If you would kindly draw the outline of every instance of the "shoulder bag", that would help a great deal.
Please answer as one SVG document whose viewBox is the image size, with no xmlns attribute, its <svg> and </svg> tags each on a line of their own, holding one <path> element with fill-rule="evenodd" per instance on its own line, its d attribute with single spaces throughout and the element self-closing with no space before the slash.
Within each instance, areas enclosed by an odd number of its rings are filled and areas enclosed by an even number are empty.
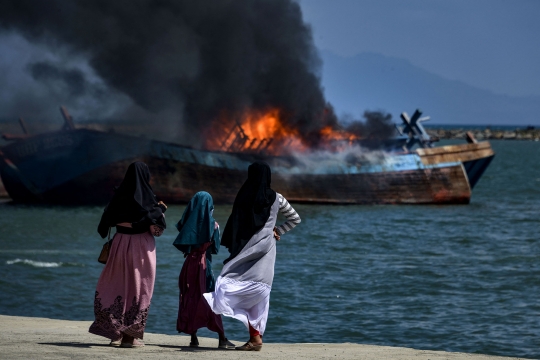
<svg viewBox="0 0 540 360">
<path fill-rule="evenodd" d="M 109 256 L 110 248 L 112 244 L 112 240 L 110 238 L 111 227 L 109 227 L 108 237 L 108 241 L 103 245 L 101 252 L 98 258 L 98 262 L 104 264 L 106 264 L 107 260 Z"/>
</svg>

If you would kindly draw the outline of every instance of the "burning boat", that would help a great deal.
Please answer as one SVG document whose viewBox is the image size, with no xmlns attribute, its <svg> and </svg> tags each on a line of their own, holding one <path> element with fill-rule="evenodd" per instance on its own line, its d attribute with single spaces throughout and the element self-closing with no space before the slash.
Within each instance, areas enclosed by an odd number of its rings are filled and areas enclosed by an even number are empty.
<svg viewBox="0 0 540 360">
<path fill-rule="evenodd" d="M 62 204 L 104 204 L 111 198 L 114 186 L 120 183 L 127 167 L 133 161 L 140 160 L 148 163 L 152 176 L 152 185 L 157 197 L 168 203 L 185 203 L 199 190 L 211 191 L 216 203 L 232 203 L 238 190 L 246 178 L 248 165 L 255 160 L 266 160 L 273 169 L 272 186 L 291 201 L 306 203 L 365 204 L 469 204 L 472 190 L 495 155 L 488 142 L 478 142 L 471 136 L 466 144 L 433 147 L 433 141 L 422 126 L 421 112 L 417 110 L 412 117 L 402 113 L 403 127 L 397 129 L 397 136 L 384 142 L 376 151 L 361 150 L 369 144 L 369 139 L 352 138 L 346 133 L 333 140 L 335 144 L 347 144 L 344 148 L 312 153 L 302 152 L 302 145 L 293 135 L 281 136 L 277 143 L 273 137 L 256 136 L 253 129 L 272 130 L 271 134 L 280 134 L 276 118 L 270 113 L 264 123 L 259 121 L 251 126 L 236 122 L 230 130 L 217 137 L 202 150 L 167 142 L 116 133 L 75 127 L 72 119 L 65 109 L 61 108 L 65 123 L 61 131 L 29 135 L 22 121 L 24 135 L 2 135 L 11 143 L 0 148 L 0 174 L 6 189 L 14 202 L 40 202 Z M 275 150 L 287 150 L 280 154 Z"/>
</svg>

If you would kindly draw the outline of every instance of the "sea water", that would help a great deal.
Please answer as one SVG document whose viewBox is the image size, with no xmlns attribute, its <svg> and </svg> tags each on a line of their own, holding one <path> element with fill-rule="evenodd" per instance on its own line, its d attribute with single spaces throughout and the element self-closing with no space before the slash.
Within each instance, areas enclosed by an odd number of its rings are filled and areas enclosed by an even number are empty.
<svg viewBox="0 0 540 360">
<path fill-rule="evenodd" d="M 302 223 L 277 243 L 277 258 L 265 342 L 346 342 L 462 352 L 540 358 L 540 165 L 540 142 L 492 141 L 496 157 L 474 190 L 471 204 L 455 206 L 347 206 L 293 205 L 302 218 Z M 92 321 L 95 286 L 102 267 L 97 258 L 103 242 L 95 230 L 103 209 L 99 207 L 53 207 L 14 205 L 4 202 L 0 207 L 0 314 Z M 146 331 L 174 334 L 178 307 L 178 277 L 184 256 L 171 245 L 177 232 L 174 226 L 183 212 L 184 206 L 170 206 L 167 212 L 168 229 L 157 241 L 157 279 Z M 224 318 L 227 337 L 241 341 L 247 340 L 247 330 L 237 320 Z M 217 206 L 214 215 L 224 228 L 231 206 Z M 228 251 L 223 247 L 214 262 L 214 272 L 218 275 Z M 201 330 L 200 336 L 217 337 L 207 330 Z M 94 335 L 88 334 L 88 342 L 95 341 Z"/>
</svg>

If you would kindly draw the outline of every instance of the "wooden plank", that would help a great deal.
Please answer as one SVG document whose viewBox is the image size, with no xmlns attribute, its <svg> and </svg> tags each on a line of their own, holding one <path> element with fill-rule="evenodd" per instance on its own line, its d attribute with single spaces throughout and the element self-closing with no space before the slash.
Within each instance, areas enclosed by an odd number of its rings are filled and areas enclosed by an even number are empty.
<svg viewBox="0 0 540 360">
<path fill-rule="evenodd" d="M 484 141 L 475 144 L 471 144 L 467 143 L 454 145 L 448 145 L 431 148 L 419 148 L 415 150 L 420 156 L 427 155 L 432 155 L 444 153 L 460 152 L 465 151 L 473 151 L 479 149 L 487 149 L 487 148 L 491 149 L 491 145 L 488 141 Z"/>
<path fill-rule="evenodd" d="M 429 156 L 425 156 L 421 157 L 422 163 L 425 165 L 430 165 L 442 163 L 455 162 L 463 162 L 477 160 L 488 157 L 493 156 L 494 152 L 490 149 L 485 149 L 472 152 L 452 153 L 448 154 L 444 154 Z"/>
<path fill-rule="evenodd" d="M 489 142 L 482 142 L 480 143 L 476 143 L 444 146 L 440 148 L 420 148 L 415 150 L 421 158 L 423 164 L 428 165 L 450 162 L 463 162 L 476 160 L 495 155 Z"/>
<path fill-rule="evenodd" d="M 471 131 L 467 131 L 466 134 L 466 141 L 469 143 L 478 143 L 478 142 L 474 135 Z"/>
<path fill-rule="evenodd" d="M 21 116 L 18 120 L 20 125 L 22 129 L 24 134 L 29 134 L 26 124 L 23 118 Z"/>
</svg>

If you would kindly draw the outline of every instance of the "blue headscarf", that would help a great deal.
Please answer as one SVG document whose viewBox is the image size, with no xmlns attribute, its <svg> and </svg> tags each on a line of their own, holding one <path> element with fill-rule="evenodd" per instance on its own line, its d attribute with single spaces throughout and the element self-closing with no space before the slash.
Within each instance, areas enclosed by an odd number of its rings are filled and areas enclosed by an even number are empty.
<svg viewBox="0 0 540 360">
<path fill-rule="evenodd" d="M 215 227 L 215 220 L 213 216 L 214 207 L 212 198 L 210 194 L 204 191 L 200 191 L 194 195 L 188 204 L 180 220 L 176 225 L 179 233 L 173 244 L 177 249 L 181 251 L 186 255 L 195 249 L 208 242 L 212 242 L 212 245 L 207 249 L 206 254 L 207 265 L 206 272 L 206 278 L 207 292 L 214 291 L 214 285 L 215 281 L 211 267 L 212 258 L 212 254 L 218 254 L 220 246 L 220 238 L 219 229 Z"/>
<path fill-rule="evenodd" d="M 179 233 L 176 239 L 173 243 L 174 246 L 185 254 L 189 254 L 192 250 L 207 242 L 213 241 L 212 251 L 213 255 L 218 253 L 220 245 L 219 231 L 215 227 L 215 220 L 212 215 L 214 210 L 213 200 L 210 194 L 204 191 L 200 191 L 194 195 L 188 204 L 180 220 L 176 225 Z"/>
</svg>

